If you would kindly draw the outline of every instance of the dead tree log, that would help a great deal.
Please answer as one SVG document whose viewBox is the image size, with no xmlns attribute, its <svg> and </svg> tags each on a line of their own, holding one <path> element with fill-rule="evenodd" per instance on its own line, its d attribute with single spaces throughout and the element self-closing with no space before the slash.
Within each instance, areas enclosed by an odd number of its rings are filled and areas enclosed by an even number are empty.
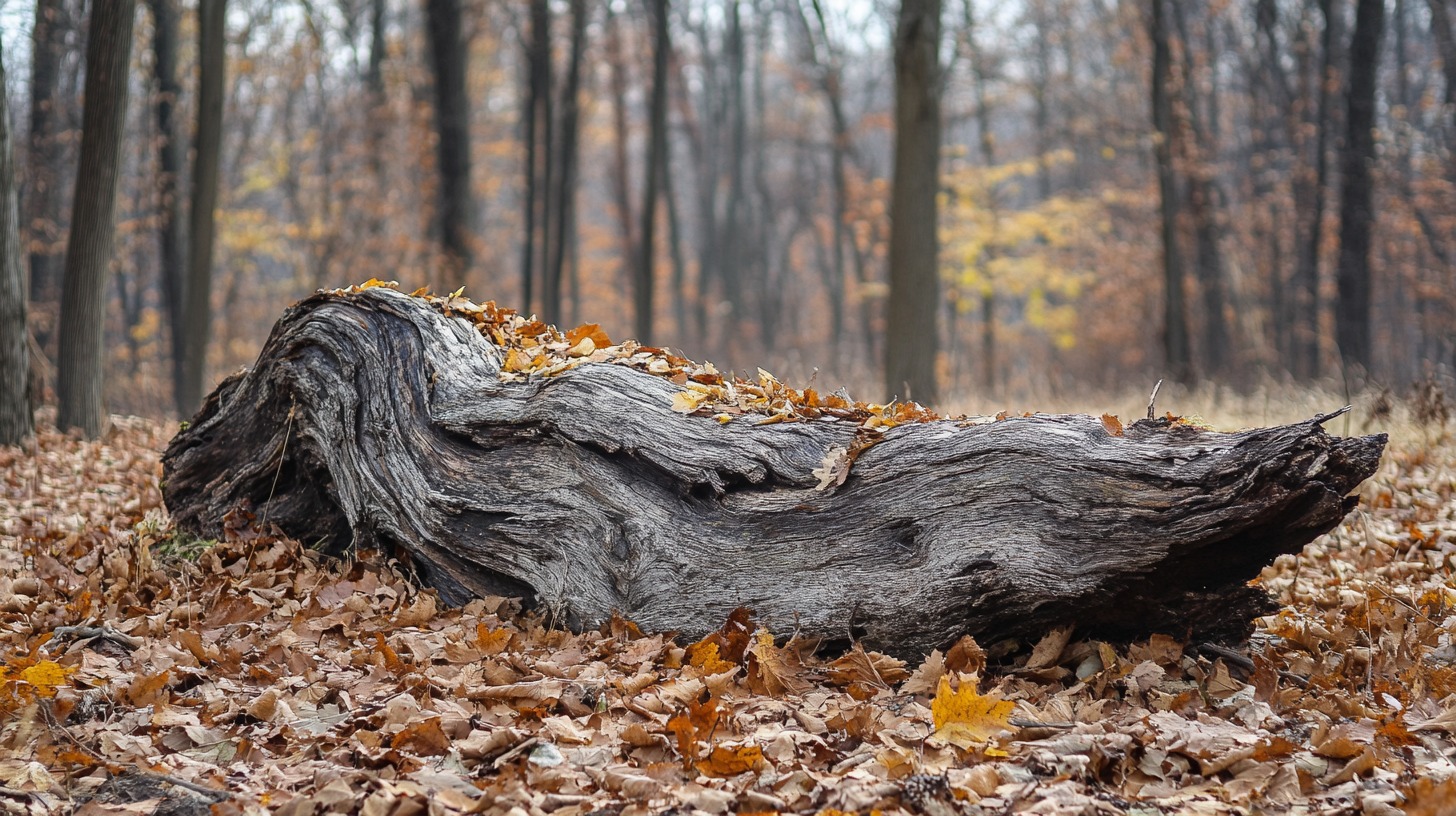
<svg viewBox="0 0 1456 816">
<path fill-rule="evenodd" d="M 1273 608 L 1267 593 L 1247 583 L 1279 554 L 1292 553 L 1339 522 L 1357 500 L 1349 494 L 1377 468 L 1386 437 L 1336 438 L 1320 429 L 1327 417 L 1279 427 L 1219 434 L 1166 418 L 1119 427 L 1093 417 L 1040 415 L 983 422 L 940 420 L 895 426 L 859 455 L 843 483 L 820 491 L 822 466 L 865 434 L 859 423 L 827 419 L 764 424 L 760 415 L 723 420 L 671 410 L 682 387 L 666 378 L 610 362 L 582 364 L 551 376 L 502 375 L 510 356 L 475 325 L 434 303 L 383 288 L 315 295 L 286 312 L 252 369 L 224 381 L 165 452 L 164 496 L 177 525 L 200 536 L 220 536 L 224 514 L 243 506 L 300 540 L 329 547 L 377 546 L 408 554 L 423 579 L 452 604 L 487 594 L 520 596 L 570 627 L 593 627 L 617 611 L 646 628 L 699 636 L 717 627 L 735 607 L 748 606 L 772 627 L 836 641 L 855 636 L 897 652 L 925 651 L 970 633 L 986 638 L 1030 635 L 1065 622 L 1117 636 L 1159 631 L 1230 639 L 1248 635 L 1252 617 Z"/>
</svg>

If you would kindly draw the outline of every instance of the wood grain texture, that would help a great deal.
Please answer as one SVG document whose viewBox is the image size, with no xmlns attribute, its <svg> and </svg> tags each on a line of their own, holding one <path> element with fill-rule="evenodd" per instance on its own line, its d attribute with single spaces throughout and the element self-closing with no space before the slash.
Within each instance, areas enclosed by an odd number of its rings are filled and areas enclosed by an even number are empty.
<svg viewBox="0 0 1456 816">
<path fill-rule="evenodd" d="M 645 628 L 699 636 L 718 626 L 736 606 L 749 606 L 773 629 L 838 640 L 856 636 L 897 653 L 925 652 L 969 632 L 985 639 L 1030 635 L 1063 622 L 1118 636 L 1154 631 L 1238 639 L 1271 603 L 1263 591 L 1246 583 L 1279 554 L 1293 552 L 1337 524 L 1356 501 L 1347 495 L 1377 468 L 1386 437 L 1335 438 L 1315 422 L 1219 434 L 1166 420 L 1140 421 L 1113 437 L 1096 417 L 1040 415 L 979 424 L 949 420 L 895 427 L 857 459 L 845 484 L 821 493 L 812 473 L 832 447 L 849 445 L 856 426 L 827 420 L 755 426 L 751 417 L 727 423 L 671 412 L 672 382 L 622 366 L 591 363 L 550 378 L 508 383 L 499 380 L 500 350 L 467 323 L 396 291 L 371 289 L 355 294 L 319 294 L 291 308 L 277 324 L 255 367 L 224 382 L 165 452 L 164 497 L 178 525 L 198 535 L 220 536 L 223 515 L 241 506 L 303 541 L 333 549 L 382 545 L 406 552 L 426 582 L 455 604 L 483 594 L 521 595 L 572 628 L 596 626 L 616 610 Z"/>
</svg>

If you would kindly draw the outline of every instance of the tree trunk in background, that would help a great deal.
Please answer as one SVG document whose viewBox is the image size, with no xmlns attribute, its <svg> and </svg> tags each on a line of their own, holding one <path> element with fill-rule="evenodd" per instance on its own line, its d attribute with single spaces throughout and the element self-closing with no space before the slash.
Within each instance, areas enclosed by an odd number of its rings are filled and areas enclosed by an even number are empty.
<svg viewBox="0 0 1456 816">
<path fill-rule="evenodd" d="M 1291 330 L 1292 361 L 1295 376 L 1306 379 L 1318 378 L 1321 372 L 1319 275 L 1325 204 L 1329 181 L 1328 165 L 1329 135 L 1332 128 L 1332 101 L 1336 85 L 1335 46 L 1340 14 L 1332 5 L 1332 0 L 1319 0 L 1322 18 L 1321 61 L 1314 127 L 1315 136 L 1313 189 L 1309 193 L 1309 207 L 1291 288 L 1294 324 Z"/>
<path fill-rule="evenodd" d="M 178 404 L 180 414 L 187 418 L 200 407 L 206 376 L 206 363 L 211 331 L 212 268 L 215 230 L 215 214 L 218 198 L 226 49 L 225 32 L 226 0 L 201 0 L 199 5 L 198 38 L 200 62 L 189 231 L 187 280 L 184 286 L 185 304 L 183 315 L 183 372 Z"/>
<path fill-rule="evenodd" d="M 990 127 L 990 105 L 988 93 L 990 70 L 983 48 L 976 41 L 977 22 L 972 1 L 966 0 L 963 10 L 966 42 L 969 48 L 977 124 L 978 148 L 983 166 L 988 170 L 995 165 L 994 139 Z M 985 397 L 995 393 L 998 385 L 995 324 L 996 306 L 996 291 L 991 278 L 990 262 L 993 258 L 991 251 L 991 242 L 987 241 L 987 246 L 976 261 L 982 280 L 980 295 L 981 305 L 981 386 Z M 988 185 L 988 205 L 994 218 L 999 221 L 995 188 Z M 1044 164 L 1039 164 L 1039 171 L 1044 169 Z M 1048 179 L 1046 191 L 1050 189 Z"/>
<path fill-rule="evenodd" d="M 387 44 L 385 35 L 386 15 L 386 0 L 371 0 L 370 33 L 371 37 L 366 76 L 369 106 L 367 135 L 370 166 L 374 181 L 374 193 L 380 200 L 369 208 L 368 219 L 370 234 L 377 239 L 386 231 L 386 219 L 382 202 L 388 192 L 384 146 L 387 133 L 386 118 L 388 106 L 387 92 L 383 75 L 383 63 L 386 56 Z"/>
<path fill-rule="evenodd" d="M 590 13 L 586 0 L 570 0 L 571 22 L 570 53 L 560 107 L 560 124 L 557 133 L 557 154 L 553 162 L 555 169 L 555 189 L 551 197 L 554 224 L 550 232 L 555 238 L 547 249 L 542 296 L 542 315 L 547 322 L 563 323 L 562 284 L 568 249 L 575 239 L 576 223 L 576 200 L 580 131 L 580 93 L 582 66 L 586 44 L 586 29 Z"/>
<path fill-rule="evenodd" d="M 1436 42 L 1442 63 L 1444 83 L 1442 102 L 1447 120 L 1448 158 L 1448 180 L 1456 185 L 1456 150 L 1449 149 L 1449 144 L 1456 139 L 1456 35 L 1453 31 L 1451 0 L 1428 0 L 1431 17 L 1431 32 Z"/>
<path fill-rule="evenodd" d="M 657 196 L 662 183 L 662 162 L 666 149 L 667 61 L 670 39 L 668 20 L 668 0 L 652 0 L 653 46 L 653 64 L 652 85 L 649 109 L 649 141 L 644 163 L 645 179 L 642 194 L 641 226 L 633 285 L 635 328 L 638 342 L 652 346 L 655 243 L 655 224 L 657 212 Z"/>
<path fill-rule="evenodd" d="M 728 186 L 718 247 L 721 254 L 718 271 L 722 294 L 730 308 L 722 327 L 721 337 L 730 344 L 729 338 L 739 336 L 737 322 L 744 317 L 744 218 L 745 161 L 747 150 L 747 119 L 744 77 L 746 66 L 746 48 L 740 0 L 728 0 L 728 17 L 724 47 L 728 85 L 726 104 L 728 120 L 727 176 Z M 730 345 L 728 359 L 730 366 L 736 365 L 736 358 Z"/>
<path fill-rule="evenodd" d="M 17 445 L 33 434 L 33 418 L 28 391 L 30 367 L 28 331 L 24 273 L 22 269 L 19 229 L 18 194 L 15 170 L 13 134 L 2 51 L 0 51 L 0 445 Z"/>
<path fill-rule="evenodd" d="M 621 242 L 619 250 L 622 270 L 629 270 L 636 251 L 636 246 L 629 180 L 630 176 L 628 149 L 629 133 L 627 117 L 627 103 L 628 83 L 620 22 L 610 2 L 606 6 L 607 28 L 607 53 L 609 65 L 609 84 L 612 96 L 613 130 L 613 159 L 611 171 L 612 188 Z"/>
<path fill-rule="evenodd" d="M 1218 153 L 1214 129 L 1217 125 L 1216 108 L 1217 78 L 1215 69 L 1210 68 L 1206 77 L 1200 75 L 1193 49 L 1187 15 L 1197 11 L 1184 2 L 1172 5 L 1182 46 L 1182 80 L 1179 84 L 1183 99 L 1186 119 L 1179 130 L 1187 136 L 1177 141 L 1186 162 L 1188 209 L 1193 223 L 1195 240 L 1194 271 L 1201 294 L 1203 317 L 1201 368 L 1204 375 L 1221 380 L 1228 372 L 1231 348 L 1226 311 L 1226 291 L 1223 255 L 1219 240 L 1221 199 L 1215 163 Z M 1205 115 L 1199 89 L 1206 89 L 1209 112 Z M 1206 59 L 1216 59 L 1217 52 L 1212 46 L 1205 49 Z M 1206 30 L 1216 22 L 1206 15 L 1202 22 Z M 1199 4 L 1200 8 L 1208 14 L 1207 5 Z"/>
<path fill-rule="evenodd" d="M 57 92 L 63 44 L 61 18 L 63 11 L 61 0 L 37 0 L 32 45 L 32 71 L 30 89 L 30 125 L 27 150 L 26 229 L 31 248 L 29 252 L 30 298 L 34 303 L 55 305 L 60 301 L 61 258 L 51 248 L 60 236 L 60 152 L 57 137 L 62 125 L 58 117 Z M 54 329 L 53 325 L 37 339 L 45 346 Z"/>
<path fill-rule="evenodd" d="M 550 251 L 551 181 L 553 175 L 551 81 L 551 29 L 550 4 L 545 0 L 531 0 L 529 11 L 529 38 L 526 51 L 527 75 L 524 139 L 526 146 L 525 217 L 521 278 L 521 302 L 518 307 L 526 313 L 532 313 L 536 282 L 544 277 L 542 269 L 550 265 L 545 256 Z"/>
<path fill-rule="evenodd" d="M 115 203 L 128 92 L 128 74 L 136 0 L 96 0 L 91 15 L 86 57 L 83 127 L 70 233 L 66 255 L 59 329 L 58 425 L 62 430 L 78 428 L 89 438 L 100 436 L 104 423 L 102 402 L 106 277 L 113 250 Z"/>
<path fill-rule="evenodd" d="M 1154 147 L 1161 203 L 1161 230 L 1164 278 L 1164 353 L 1168 378 L 1179 383 L 1192 380 L 1192 372 L 1186 311 L 1184 273 L 1177 235 L 1178 202 L 1173 162 L 1173 109 L 1169 85 L 1173 71 L 1165 0 L 1151 0 L 1149 31 L 1153 49 L 1151 107 L 1155 136 Z"/>
<path fill-rule="evenodd" d="M 849 210 L 847 170 L 847 156 L 852 142 L 843 108 L 842 62 L 831 41 L 822 0 L 808 0 L 813 12 L 813 25 L 804 10 L 804 0 L 797 0 L 793 4 L 805 33 L 810 62 L 818 73 L 818 84 L 830 114 L 830 144 L 832 212 L 832 233 L 830 249 L 830 263 L 825 284 L 830 310 L 830 363 L 837 368 L 844 332 L 846 274 L 846 243 L 850 238 L 847 231 Z"/>
<path fill-rule="evenodd" d="M 162 288 L 171 344 L 172 379 L 175 407 L 180 417 L 192 413 L 183 398 L 185 377 L 184 372 L 184 237 L 182 219 L 182 200 L 179 183 L 183 173 L 184 147 L 175 119 L 175 110 L 182 90 L 177 73 L 179 33 L 177 0 L 149 0 L 153 21 L 154 70 L 156 81 L 155 108 L 158 132 L 158 174 L 157 178 L 159 259 Z"/>
<path fill-rule="evenodd" d="M 1341 201 L 1341 240 L 1337 274 L 1336 337 L 1344 368 L 1357 370 L 1368 376 L 1372 374 L 1371 313 L 1371 240 L 1374 215 L 1372 206 L 1374 181 L 1376 108 L 1376 83 L 1385 10 L 1383 0 L 1359 0 L 1351 43 L 1348 97 L 1347 130 L 1342 159 L 1343 183 Z"/>
<path fill-rule="evenodd" d="M 439 210 L 437 221 L 443 256 L 440 284 L 445 288 L 453 289 L 464 283 L 464 278 L 472 263 L 470 232 L 472 206 L 470 180 L 471 171 L 468 105 L 466 89 L 467 45 L 463 37 L 460 0 L 427 0 L 429 50 L 434 78 L 439 184 Z"/>
<path fill-rule="evenodd" d="M 935 366 L 938 344 L 938 262 L 937 203 L 941 119 L 939 89 L 940 0 L 901 0 L 894 41 L 895 95 L 895 147 L 890 209 L 889 276 L 890 285 L 885 377 L 886 394 L 931 405 L 938 400 Z"/>
</svg>

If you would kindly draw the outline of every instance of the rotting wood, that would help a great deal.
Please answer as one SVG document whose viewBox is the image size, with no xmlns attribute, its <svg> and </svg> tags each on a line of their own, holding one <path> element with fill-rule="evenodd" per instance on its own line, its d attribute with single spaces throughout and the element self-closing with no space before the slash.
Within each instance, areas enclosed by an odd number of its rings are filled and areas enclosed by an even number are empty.
<svg viewBox="0 0 1456 816">
<path fill-rule="evenodd" d="M 376 288 L 314 295 L 281 318 L 254 367 L 225 381 L 169 446 L 164 459 L 164 498 L 178 526 L 199 536 L 218 537 L 226 514 L 242 507 L 298 539 L 332 549 L 379 546 L 407 555 L 423 579 L 451 604 L 486 595 L 521 596 L 570 628 L 595 627 L 617 611 L 645 628 L 696 637 L 716 628 L 736 606 L 749 606 L 770 628 L 838 642 L 855 637 L 897 654 L 924 652 L 971 632 L 983 640 L 1031 636 L 1064 622 L 1115 637 L 1159 631 L 1221 641 L 1247 637 L 1253 618 L 1274 608 L 1265 590 L 1248 584 L 1265 565 L 1335 527 L 1356 502 L 1351 492 L 1377 468 L 1386 437 L 1333 438 L 1319 426 L 1333 415 L 1280 427 L 1221 434 L 1165 417 L 1120 427 L 1095 417 L 1038 415 L 985 422 L 946 420 L 900 424 L 867 449 L 856 440 L 859 423 L 821 420 L 765 424 L 746 416 L 724 423 L 671 410 L 679 384 L 626 366 L 590 362 L 549 377 L 501 378 L 502 350 L 470 324 L 419 298 Z M 859 452 L 844 483 L 817 491 L 827 453 L 839 447 Z"/>
</svg>

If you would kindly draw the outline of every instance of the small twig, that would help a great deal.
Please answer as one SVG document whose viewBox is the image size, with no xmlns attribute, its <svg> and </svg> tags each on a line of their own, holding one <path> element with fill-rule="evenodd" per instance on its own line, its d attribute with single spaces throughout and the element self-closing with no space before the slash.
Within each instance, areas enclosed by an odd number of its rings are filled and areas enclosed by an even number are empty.
<svg viewBox="0 0 1456 816">
<path fill-rule="evenodd" d="M 1053 729 L 1058 730 L 1073 729 L 1077 727 L 1077 723 L 1063 722 L 1043 722 L 1019 718 L 1010 718 L 1007 723 L 1018 728 L 1033 729 Z"/>
<path fill-rule="evenodd" d="M 1222 658 L 1249 671 L 1253 671 L 1255 667 L 1254 661 L 1249 657 L 1226 647 L 1211 643 L 1204 643 L 1199 645 L 1199 650 Z"/>
<path fill-rule="evenodd" d="M 110 641 L 130 651 L 137 649 L 143 644 L 143 640 L 139 638 L 119 632 L 107 626 L 89 626 L 71 625 L 58 627 L 52 630 L 52 639 L 45 644 L 44 648 L 48 651 L 50 644 L 64 638 L 73 638 L 77 640 L 83 640 L 102 639 Z"/>
<path fill-rule="evenodd" d="M 1310 420 L 1313 424 L 1322 425 L 1331 420 L 1346 414 L 1352 410 L 1352 405 L 1348 404 L 1334 411 L 1318 415 Z"/>
<path fill-rule="evenodd" d="M 542 742 L 539 737 L 530 737 L 504 753 L 492 762 L 492 769 L 499 769 L 506 763 Z"/>
<path fill-rule="evenodd" d="M 1150 420 L 1154 419 L 1155 413 L 1155 401 L 1164 380 L 1160 378 L 1154 387 L 1150 395 L 1147 410 L 1146 418 Z"/>
<path fill-rule="evenodd" d="M 223 789 L 213 788 L 168 774 L 146 770 L 134 765 L 125 765 L 110 761 L 94 749 L 78 740 L 69 730 L 57 723 L 49 710 L 44 707 L 39 708 L 51 732 L 61 734 L 80 751 L 87 755 L 114 778 L 130 775 L 165 783 L 186 789 L 211 798 L 214 805 L 231 797 L 231 792 Z"/>
</svg>

